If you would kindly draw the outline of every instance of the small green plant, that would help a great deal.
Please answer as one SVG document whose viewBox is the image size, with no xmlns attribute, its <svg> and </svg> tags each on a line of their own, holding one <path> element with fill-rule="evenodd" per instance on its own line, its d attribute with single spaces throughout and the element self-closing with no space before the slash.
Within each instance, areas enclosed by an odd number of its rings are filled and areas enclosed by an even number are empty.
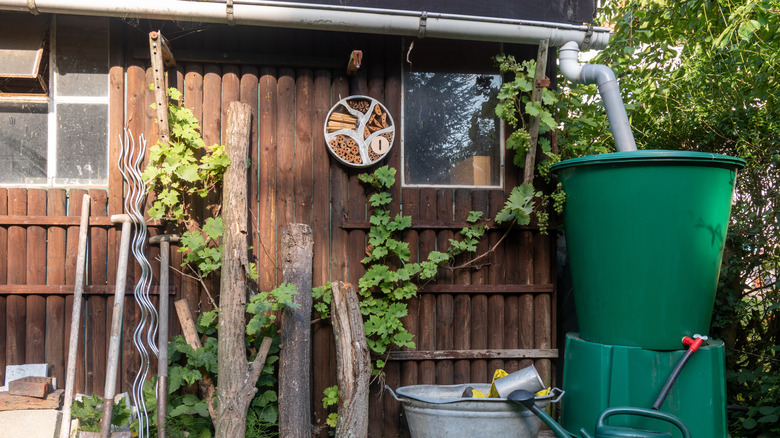
<svg viewBox="0 0 780 438">
<path fill-rule="evenodd" d="M 183 336 L 174 336 L 169 344 L 169 378 L 168 383 L 169 401 L 167 421 L 168 436 L 172 438 L 194 437 L 211 438 L 214 432 L 210 411 L 210 400 L 207 394 L 181 393 L 181 388 L 214 385 L 218 379 L 218 362 L 217 357 L 218 341 L 216 337 L 219 309 L 200 314 L 196 327 L 202 338 L 202 347 L 195 349 L 186 342 Z M 250 317 L 246 329 L 247 355 L 255 355 L 264 336 L 272 337 L 273 341 L 263 370 L 256 385 L 258 390 L 250 405 L 247 415 L 247 437 L 256 438 L 277 436 L 278 398 L 275 390 L 276 380 L 274 373 L 275 364 L 279 359 L 279 337 L 276 332 L 275 322 L 277 313 L 284 308 L 294 308 L 300 305 L 293 302 L 293 297 L 297 292 L 293 285 L 283 284 L 269 292 L 261 292 L 252 296 L 246 306 L 247 313 Z M 147 382 L 144 389 L 147 408 L 155 414 L 149 416 L 153 427 L 156 421 L 156 406 L 153 383 Z"/>
<path fill-rule="evenodd" d="M 193 196 L 204 198 L 211 192 L 216 190 L 230 161 L 225 153 L 224 146 L 217 144 L 208 147 L 203 140 L 198 122 L 192 111 L 187 108 L 176 105 L 183 95 L 175 88 L 168 88 L 168 96 L 172 102 L 168 107 L 169 133 L 170 139 L 168 143 L 159 143 L 151 147 L 149 162 L 142 175 L 143 180 L 148 184 L 148 190 L 157 192 L 157 197 L 148 212 L 151 219 L 167 219 L 172 221 L 189 220 L 192 216 Z"/>
<path fill-rule="evenodd" d="M 102 411 L 103 399 L 94 394 L 90 397 L 85 397 L 80 400 L 75 400 L 72 405 L 71 412 L 72 417 L 79 420 L 79 430 L 86 432 L 100 432 L 100 422 L 102 418 Z M 114 407 L 112 411 L 111 425 L 118 427 L 128 424 L 131 417 L 131 411 L 127 405 L 124 396 Z"/>
</svg>

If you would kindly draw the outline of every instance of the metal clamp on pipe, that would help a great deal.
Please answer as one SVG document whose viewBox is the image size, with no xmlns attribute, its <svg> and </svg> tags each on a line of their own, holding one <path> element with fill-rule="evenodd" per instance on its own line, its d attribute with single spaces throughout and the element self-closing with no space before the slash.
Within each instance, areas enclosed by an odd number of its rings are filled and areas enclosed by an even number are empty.
<svg viewBox="0 0 780 438">
<path fill-rule="evenodd" d="M 576 83 L 591 84 L 596 84 L 605 107 L 609 124 L 615 141 L 616 149 L 620 152 L 637 150 L 636 145 L 617 81 L 613 71 L 608 66 L 595 64 L 580 64 L 577 59 L 580 51 L 578 43 L 572 41 L 564 44 L 559 50 L 559 68 L 564 77 Z"/>
</svg>

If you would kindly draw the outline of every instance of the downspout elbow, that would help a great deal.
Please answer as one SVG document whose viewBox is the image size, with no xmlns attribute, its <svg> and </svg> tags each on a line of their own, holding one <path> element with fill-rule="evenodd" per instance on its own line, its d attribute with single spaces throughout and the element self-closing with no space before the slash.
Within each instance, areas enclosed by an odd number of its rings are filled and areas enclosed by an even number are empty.
<svg viewBox="0 0 780 438">
<path fill-rule="evenodd" d="M 617 150 L 621 152 L 626 151 L 633 151 L 637 149 L 631 128 L 620 92 L 619 86 L 614 73 L 609 66 L 593 64 L 582 64 L 578 63 L 579 47 L 576 42 L 567 42 L 559 50 L 559 67 L 564 77 L 573 82 L 587 84 L 596 84 L 604 105 Z"/>
</svg>

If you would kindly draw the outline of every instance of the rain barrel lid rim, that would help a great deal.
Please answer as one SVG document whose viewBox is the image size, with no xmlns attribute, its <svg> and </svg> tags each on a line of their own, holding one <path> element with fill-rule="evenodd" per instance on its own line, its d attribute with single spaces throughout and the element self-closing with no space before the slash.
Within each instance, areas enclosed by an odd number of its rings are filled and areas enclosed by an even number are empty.
<svg viewBox="0 0 780 438">
<path fill-rule="evenodd" d="M 592 165 L 616 163 L 628 163 L 645 162 L 649 163 L 666 162 L 674 162 L 678 163 L 693 162 L 703 163 L 708 162 L 716 163 L 722 165 L 729 165 L 737 169 L 744 167 L 746 163 L 743 159 L 726 155 L 711 153 L 688 151 L 664 150 L 641 150 L 637 151 L 619 152 L 585 156 L 571 159 L 556 163 L 551 166 L 551 170 L 555 172 L 564 168 L 583 165 Z"/>
</svg>

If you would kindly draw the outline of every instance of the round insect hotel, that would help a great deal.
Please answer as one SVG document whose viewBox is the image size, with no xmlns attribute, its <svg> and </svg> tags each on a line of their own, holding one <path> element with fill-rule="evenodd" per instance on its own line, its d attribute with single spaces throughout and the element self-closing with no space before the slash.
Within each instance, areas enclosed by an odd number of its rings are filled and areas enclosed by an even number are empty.
<svg viewBox="0 0 780 438">
<path fill-rule="evenodd" d="M 383 105 L 371 97 L 359 95 L 345 98 L 341 100 L 333 106 L 328 114 L 324 128 L 327 147 L 331 154 L 344 164 L 354 167 L 368 167 L 383 159 L 389 152 L 392 146 L 395 134 L 395 127 L 391 115 Z"/>
</svg>

